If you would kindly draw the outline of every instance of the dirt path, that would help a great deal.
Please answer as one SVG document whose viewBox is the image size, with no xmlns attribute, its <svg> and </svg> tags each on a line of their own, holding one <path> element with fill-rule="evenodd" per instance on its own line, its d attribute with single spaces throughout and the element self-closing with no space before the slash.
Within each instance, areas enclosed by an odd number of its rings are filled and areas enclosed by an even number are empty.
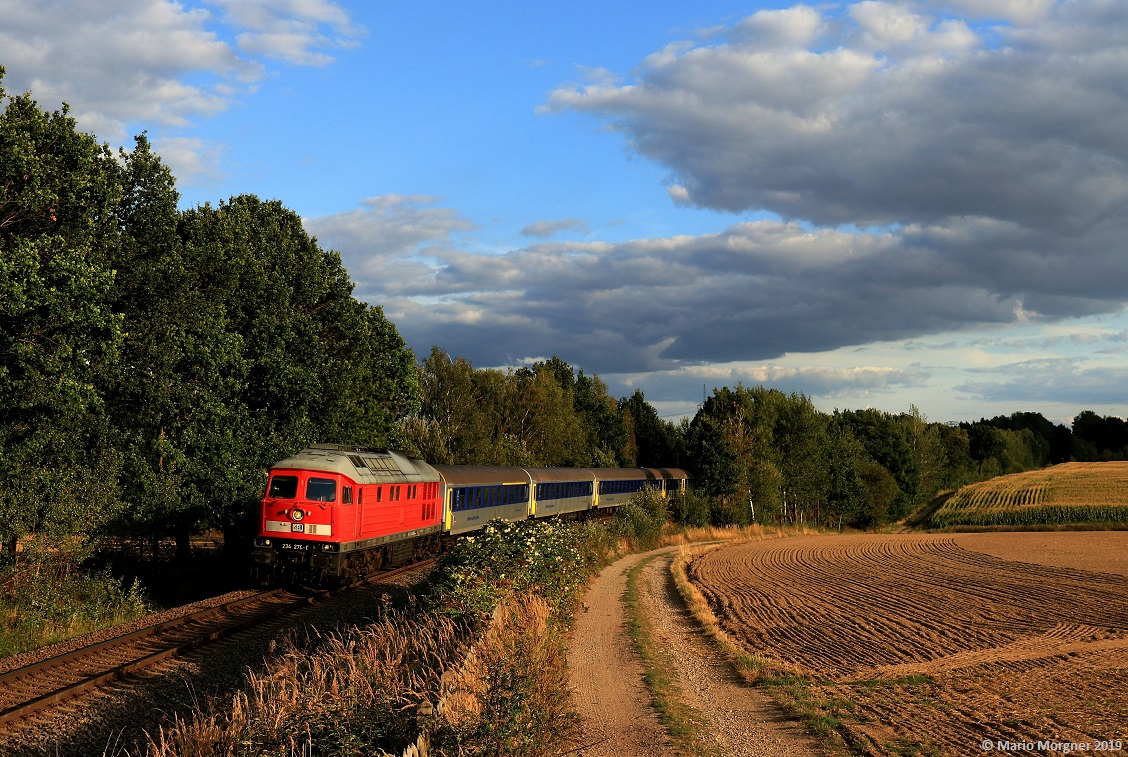
<svg viewBox="0 0 1128 757">
<path fill-rule="evenodd" d="M 569 669 L 577 706 L 582 718 L 582 748 L 575 753 L 584 757 L 644 757 L 669 753 L 669 741 L 649 704 L 650 696 L 643 683 L 641 667 L 624 629 L 624 611 L 622 595 L 626 587 L 626 575 L 645 555 L 631 555 L 604 569 L 590 588 L 584 600 L 584 607 L 577 617 L 569 650 Z"/>
<path fill-rule="evenodd" d="M 654 623 L 653 638 L 672 652 L 686 703 L 700 712 L 709 723 L 713 748 L 723 757 L 815 754 L 813 743 L 762 693 L 743 685 L 720 654 L 698 630 L 678 594 L 669 570 L 675 548 L 627 557 L 604 570 L 584 598 L 587 609 L 578 616 L 568 657 L 577 707 L 583 719 L 583 749 L 576 753 L 588 757 L 646 757 L 675 754 L 650 705 L 650 696 L 642 681 L 643 670 L 625 632 L 622 596 L 629 570 L 648 557 L 657 555 L 643 571 L 642 606 Z"/>
</svg>

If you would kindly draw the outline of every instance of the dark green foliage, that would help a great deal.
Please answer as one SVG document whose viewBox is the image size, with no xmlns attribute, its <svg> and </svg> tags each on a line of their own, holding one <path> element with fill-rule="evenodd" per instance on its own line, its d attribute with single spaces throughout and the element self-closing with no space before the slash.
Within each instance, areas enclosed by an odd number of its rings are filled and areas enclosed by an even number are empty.
<svg viewBox="0 0 1128 757">
<path fill-rule="evenodd" d="M 835 419 L 839 426 L 848 430 L 864 447 L 868 455 L 892 476 L 898 490 L 888 508 L 887 514 L 878 523 L 886 519 L 897 520 L 907 514 L 920 496 L 920 466 L 913 452 L 913 439 L 905 424 L 896 416 L 872 409 L 835 413 Z"/>
<path fill-rule="evenodd" d="M 596 467 L 633 466 L 627 423 L 599 377 L 574 376 L 571 366 L 558 358 L 509 372 L 475 369 L 465 358 L 453 358 L 436 346 L 419 367 L 420 408 L 417 414 L 404 422 L 401 434 L 410 452 L 436 463 L 461 464 Z"/>
<path fill-rule="evenodd" d="M 1074 418 L 1072 426 L 1073 450 L 1073 459 L 1080 462 L 1092 462 L 1128 459 L 1128 421 L 1114 416 L 1102 417 L 1091 411 L 1083 411 Z"/>
<path fill-rule="evenodd" d="M 742 477 L 739 457 L 727 439 L 720 423 L 709 415 L 698 413 L 690 427 L 687 443 L 694 477 L 693 484 L 695 490 L 709 498 L 724 498 L 734 494 L 739 490 Z"/>
<path fill-rule="evenodd" d="M 983 420 L 979 423 L 999 429 L 1016 432 L 1028 431 L 1030 435 L 1025 439 L 1026 455 L 1031 456 L 1034 467 L 1041 467 L 1070 461 L 1072 454 L 1073 436 L 1068 428 L 1059 424 L 1055 425 L 1039 413 L 1027 412 L 1016 412 L 1008 416 L 998 416 L 989 420 Z M 1128 446 L 1128 439 L 1124 439 L 1124 444 Z"/>
<path fill-rule="evenodd" d="M 458 618 L 481 619 L 493 609 L 503 596 L 536 589 L 553 607 L 563 607 L 574 601 L 577 592 L 597 565 L 607 546 L 603 532 L 599 527 L 553 520 L 531 520 L 512 523 L 498 520 L 490 523 L 478 533 L 458 539 L 454 550 L 443 555 L 431 579 L 433 586 L 430 595 L 435 606 L 440 612 Z"/>
<path fill-rule="evenodd" d="M 85 550 L 91 536 L 110 528 L 121 534 L 156 539 L 174 532 L 185 554 L 190 533 L 202 527 L 232 524 L 260 495 L 265 467 L 307 443 L 328 440 L 382 446 L 395 442 L 400 419 L 418 406 L 414 357 L 379 309 L 357 302 L 338 254 L 321 249 L 303 229 L 300 218 L 280 204 L 242 195 L 222 204 L 180 212 L 174 178 L 142 136 L 118 160 L 89 136 L 78 133 L 66 109 L 49 115 L 25 95 L 8 98 L 0 122 L 0 478 L 0 554 L 11 555 L 18 539 L 32 533 L 72 549 Z"/>
<path fill-rule="evenodd" d="M 709 524 L 710 514 L 708 499 L 691 489 L 684 493 L 676 493 L 670 496 L 669 508 L 673 522 L 683 526 L 700 527 Z"/>
<path fill-rule="evenodd" d="M 618 534 L 628 539 L 638 551 L 643 551 L 655 548 L 658 544 L 667 518 L 666 501 L 655 489 L 643 489 L 632 496 L 628 502 L 615 509 L 615 520 Z"/>
<path fill-rule="evenodd" d="M 663 467 L 682 464 L 684 456 L 681 449 L 682 438 L 675 425 L 659 417 L 654 407 L 647 402 L 641 389 L 636 389 L 630 397 L 619 401 L 619 409 L 629 417 L 633 423 L 635 442 L 637 450 L 637 464 L 641 467 Z"/>
<path fill-rule="evenodd" d="M 77 130 L 66 109 L 51 114 L 40 110 L 30 95 L 7 97 L 0 86 L 0 101 L 8 99 L 0 120 L 0 482 L 0 553 L 10 556 L 18 539 L 34 531 L 44 537 L 82 537 L 56 539 L 57 546 L 79 549 L 121 506 L 115 482 L 120 459 L 108 435 L 105 408 L 96 387 L 100 376 L 117 358 L 121 340 L 121 321 L 109 308 L 114 277 L 109 258 L 118 233 L 114 211 L 119 201 L 118 168 L 108 150 Z"/>
</svg>

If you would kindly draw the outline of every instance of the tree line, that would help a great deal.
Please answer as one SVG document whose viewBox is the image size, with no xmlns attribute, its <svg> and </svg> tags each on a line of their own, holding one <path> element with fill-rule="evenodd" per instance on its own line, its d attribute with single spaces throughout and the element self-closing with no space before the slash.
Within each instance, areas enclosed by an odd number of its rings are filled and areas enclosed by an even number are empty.
<svg viewBox="0 0 1128 757">
<path fill-rule="evenodd" d="M 6 106 L 0 116 L 0 507 L 0 554 L 13 555 L 18 539 L 34 534 L 33 546 L 82 551 L 96 535 L 110 534 L 155 542 L 171 534 L 185 551 L 191 532 L 205 526 L 233 528 L 261 494 L 266 468 L 281 456 L 314 441 L 330 440 L 378 446 L 394 443 L 398 421 L 418 408 L 415 358 L 380 308 L 357 302 L 338 254 L 321 249 L 303 229 L 300 217 L 277 202 L 246 196 L 181 211 L 173 177 L 141 135 L 131 150 L 114 152 L 77 128 L 66 107 L 52 113 L 40 109 L 29 94 L 9 96 L 0 88 Z"/>
<path fill-rule="evenodd" d="M 1128 423 L 1085 411 L 1070 430 L 1029 412 L 957 426 L 927 422 L 916 410 L 898 415 L 871 410 L 819 412 L 804 395 L 741 386 L 716 390 L 693 417 L 677 424 L 661 419 L 640 390 L 617 400 L 601 380 L 556 358 L 513 370 L 479 369 L 437 347 L 419 361 L 378 307 L 358 302 L 338 254 L 321 248 L 291 209 L 247 194 L 181 211 L 174 178 L 142 135 L 117 153 L 78 130 L 67 109 L 44 112 L 28 94 L 10 96 L 0 90 L 0 299 L 0 557 L 14 554 L 17 542 L 82 554 L 99 535 L 141 540 L 155 553 L 159 541 L 171 536 L 185 553 L 193 531 L 223 527 L 236 547 L 273 462 L 313 442 L 331 442 L 399 448 L 435 463 L 600 467 L 682 467 L 692 472 L 700 495 L 676 514 L 685 522 L 745 523 L 752 519 L 868 527 L 900 518 L 947 486 L 1067 460 L 1128 459 Z"/>
</svg>

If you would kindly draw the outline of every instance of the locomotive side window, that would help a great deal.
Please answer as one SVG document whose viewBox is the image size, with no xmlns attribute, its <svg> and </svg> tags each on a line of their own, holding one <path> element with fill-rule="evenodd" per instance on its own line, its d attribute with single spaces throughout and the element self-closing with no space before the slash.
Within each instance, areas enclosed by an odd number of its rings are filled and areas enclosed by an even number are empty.
<svg viewBox="0 0 1128 757">
<path fill-rule="evenodd" d="M 336 501 L 336 481 L 329 479 L 310 477 L 307 484 L 306 498 L 311 501 L 330 502 Z"/>
<path fill-rule="evenodd" d="M 298 480 L 297 476 L 282 475 L 275 475 L 271 479 L 267 497 L 275 498 L 292 499 L 296 497 L 298 484 Z"/>
<path fill-rule="evenodd" d="M 352 487 L 344 486 L 342 489 L 342 504 L 352 504 Z"/>
</svg>

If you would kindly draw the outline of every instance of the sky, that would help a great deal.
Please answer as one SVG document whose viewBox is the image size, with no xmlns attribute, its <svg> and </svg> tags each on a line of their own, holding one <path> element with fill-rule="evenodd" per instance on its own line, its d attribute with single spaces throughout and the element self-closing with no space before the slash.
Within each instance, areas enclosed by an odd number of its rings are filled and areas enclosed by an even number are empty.
<svg viewBox="0 0 1128 757">
<path fill-rule="evenodd" d="M 247 194 L 280 201 L 298 214 L 322 247 L 339 251 L 361 301 L 380 306 L 419 356 L 435 345 L 480 367 L 513 367 L 555 355 L 604 380 L 616 397 L 638 390 L 672 421 L 692 413 L 714 386 L 759 385 L 805 394 L 822 410 L 872 408 L 950 423 L 1030 411 L 1067 425 L 1080 410 L 1128 417 L 1128 4 L 1118 0 L 900 0 L 805 4 L 782 2 L 408 2 L 404 0 L 116 0 L 111 9 L 89 0 L 0 0 L 0 59 L 8 92 L 30 91 L 44 109 L 67 103 L 80 128 L 116 148 L 144 131 L 176 178 L 185 208 Z"/>
</svg>

